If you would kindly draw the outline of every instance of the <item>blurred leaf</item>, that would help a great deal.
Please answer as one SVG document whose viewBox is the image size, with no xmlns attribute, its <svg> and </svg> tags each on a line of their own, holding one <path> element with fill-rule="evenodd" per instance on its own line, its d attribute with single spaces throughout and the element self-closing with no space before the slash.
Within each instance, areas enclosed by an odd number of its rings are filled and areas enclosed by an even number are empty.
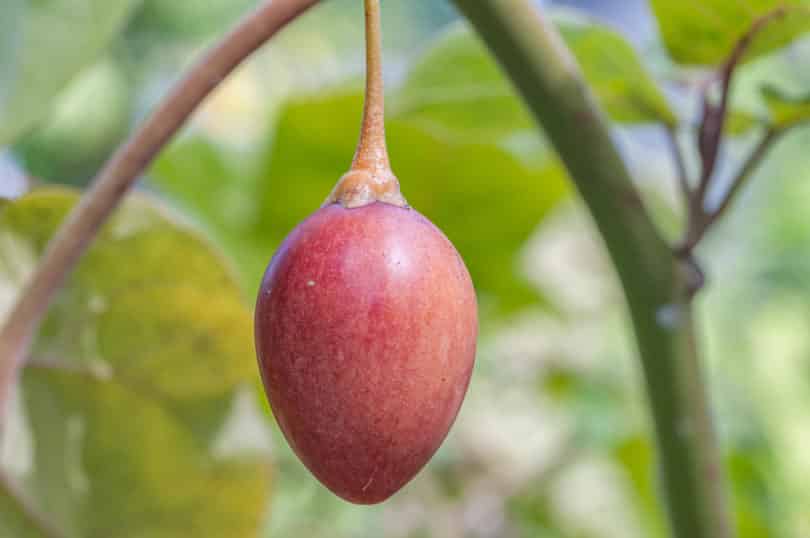
<svg viewBox="0 0 810 538">
<path fill-rule="evenodd" d="M 725 129 L 730 135 L 735 136 L 743 135 L 755 128 L 767 123 L 767 121 L 750 112 L 740 108 L 734 108 L 729 111 L 726 120 Z"/>
<path fill-rule="evenodd" d="M 392 115 L 456 136 L 485 141 L 493 137 L 502 137 L 518 130 L 533 129 L 534 123 L 527 109 L 477 36 L 466 27 L 459 24 L 454 26 L 427 51 L 414 65 L 401 89 L 393 95 Z"/>
<path fill-rule="evenodd" d="M 465 27 L 455 26 L 417 62 L 395 99 L 395 116 L 417 122 L 439 132 L 448 131 L 457 136 L 483 141 L 531 128 L 534 124 L 526 108 L 480 40 Z M 614 120 L 629 123 L 658 121 L 674 125 L 676 119 L 665 98 L 644 68 L 631 46 L 619 34 L 571 13 L 556 15 L 555 21 L 578 60 L 587 79 Z"/>
<path fill-rule="evenodd" d="M 154 184 L 187 214 L 192 214 L 229 256 L 237 262 L 242 281 L 247 289 L 256 289 L 272 248 L 257 231 L 256 223 L 261 206 L 256 194 L 259 182 L 252 165 L 244 165 L 248 160 L 241 152 L 231 153 L 207 139 L 196 137 L 186 137 L 178 140 L 165 149 L 157 160 L 150 174 Z"/>
<path fill-rule="evenodd" d="M 656 83 L 648 74 L 632 47 L 620 34 L 605 27 L 574 16 L 557 17 L 556 22 L 563 36 L 579 62 L 587 81 L 595 91 L 609 115 L 616 121 L 628 123 L 659 122 L 674 125 L 678 121 Z"/>
<path fill-rule="evenodd" d="M 13 148 L 29 175 L 42 180 L 60 183 L 85 184 L 102 165 L 127 133 L 130 121 L 130 83 L 120 66 L 108 58 L 86 70 L 58 96 L 54 105 L 39 127 L 20 138 Z"/>
<path fill-rule="evenodd" d="M 9 92 L 5 100 L 0 100 L 0 146 L 5 145 L 28 129 L 46 114 L 55 97 L 72 79 L 77 73 L 97 60 L 104 48 L 118 32 L 139 0 L 51 0 L 26 3 L 27 7 L 23 20 L 19 22 L 22 42 L 17 52 L 16 67 L 7 73 L 0 71 L 0 87 Z"/>
<path fill-rule="evenodd" d="M 252 345 L 252 320 L 228 264 L 206 241 L 175 221 L 149 198 L 136 195 L 113 216 L 54 302 L 33 351 L 35 357 L 74 368 L 51 368 L 40 362 L 26 368 L 23 385 L 30 426 L 35 443 L 32 489 L 41 505 L 71 537 L 171 537 L 188 534 L 204 537 L 257 536 L 266 503 L 267 473 L 264 465 L 215 456 L 211 451 L 238 388 L 256 377 Z M 62 188 L 37 191 L 7 206 L 0 215 L 0 279 L 12 286 L 20 281 L 21 260 L 32 264 L 70 207 L 77 201 L 77 194 Z"/>
<path fill-rule="evenodd" d="M 74 501 L 77 536 L 84 538 L 120 537 L 172 537 L 188 535 L 223 538 L 257 536 L 266 500 L 267 477 L 264 465 L 220 460 L 201 449 L 186 427 L 174 414 L 165 397 L 150 387 L 139 388 L 130 380 L 94 383 L 70 373 L 32 371 L 27 372 L 26 384 L 34 389 L 28 400 L 39 398 L 45 390 L 55 393 L 62 407 L 81 418 L 82 431 L 79 465 L 87 479 L 84 494 Z M 44 447 L 36 453 L 37 465 L 58 455 L 52 451 L 61 447 Z M 41 423 L 34 429 L 35 433 L 49 424 Z"/>
<path fill-rule="evenodd" d="M 780 508 L 779 503 L 772 490 L 771 480 L 777 470 L 773 465 L 773 456 L 767 443 L 763 438 L 738 440 L 728 459 L 728 474 L 734 486 L 732 491 L 733 511 L 736 516 L 736 527 L 741 538 L 769 538 L 780 534 L 776 532 L 784 518 L 784 512 Z"/>
<path fill-rule="evenodd" d="M 750 59 L 786 45 L 801 33 L 810 30 L 810 17 L 806 10 L 810 9 L 810 0 L 652 0 L 651 4 L 658 21 L 665 45 L 675 61 L 684 64 L 716 65 L 724 61 L 731 52 L 737 41 L 746 33 L 757 18 L 780 6 L 791 6 L 799 9 L 792 10 L 788 16 L 772 22 L 757 36 L 746 58 Z"/>
<path fill-rule="evenodd" d="M 810 92 L 803 95 L 791 95 L 770 84 L 762 88 L 762 94 L 770 113 L 771 124 L 776 128 L 785 127 L 810 120 Z"/>
<path fill-rule="evenodd" d="M 607 446 L 613 446 L 618 438 L 624 436 L 629 426 L 624 416 L 625 412 L 621 387 L 617 379 L 613 378 L 611 372 L 601 372 L 597 375 L 584 374 L 580 371 L 562 366 L 552 368 L 540 377 L 538 388 L 541 393 L 554 399 L 556 403 L 573 414 L 576 420 L 576 435 L 578 445 L 602 449 Z"/>
<path fill-rule="evenodd" d="M 392 163 L 409 203 L 436 223 L 454 243 L 464 258 L 479 292 L 497 299 L 497 306 L 508 312 L 538 300 L 537 292 L 526 282 L 516 277 L 516 254 L 545 215 L 569 191 L 560 165 L 548 160 L 542 169 L 529 169 L 508 152 L 494 145 L 448 141 L 410 122 L 396 119 L 388 122 L 387 131 Z M 347 170 L 356 144 L 362 99 L 359 93 L 336 95 L 320 95 L 290 103 L 281 114 L 272 148 L 268 154 L 260 200 L 262 204 L 257 231 L 274 246 L 299 222 L 318 207 L 339 177 Z"/>
<path fill-rule="evenodd" d="M 171 197 L 175 198 L 192 210 L 206 215 L 206 223 L 217 229 L 232 225 L 237 228 L 242 228 L 251 215 L 238 211 L 238 205 L 249 202 L 250 194 L 241 189 L 244 185 L 243 176 L 235 173 L 228 164 L 225 152 L 215 145 L 202 138 L 183 138 L 169 146 L 157 161 L 152 172 L 160 179 L 159 184 L 162 190 Z M 236 198 L 236 202 L 230 202 L 231 198 Z"/>
<path fill-rule="evenodd" d="M 799 300 L 806 300 L 810 295 L 810 257 L 804 255 L 810 247 L 810 221 L 806 216 L 810 201 L 810 168 L 807 164 L 808 133 L 806 129 L 786 137 L 772 149 L 771 155 L 764 162 L 760 176 L 767 179 L 760 184 L 754 182 L 750 188 L 768 189 L 761 194 L 757 192 L 753 198 L 761 200 L 750 219 L 757 223 L 753 250 L 749 256 L 748 269 L 752 275 L 751 280 L 744 289 L 749 300 L 763 301 L 782 296 L 795 297 Z"/>
<path fill-rule="evenodd" d="M 656 482 L 654 454 L 649 442 L 646 438 L 638 436 L 630 436 L 617 443 L 614 448 L 614 456 L 630 481 L 641 520 L 649 537 L 666 537 L 666 521 L 660 505 Z"/>
<path fill-rule="evenodd" d="M 508 500 L 507 507 L 511 520 L 515 521 L 519 530 L 518 536 L 527 538 L 539 536 L 543 538 L 570 538 L 558 528 L 560 527 L 555 520 L 549 492 L 542 488 L 534 487 L 530 491 L 514 496 Z"/>
<path fill-rule="evenodd" d="M 137 23 L 172 34 L 191 35 L 204 35 L 209 32 L 222 30 L 223 21 L 233 21 L 242 13 L 248 10 L 254 2 L 250 0 L 185 0 L 181 2 L 160 0 L 145 0 L 143 8 L 138 15 Z"/>
</svg>

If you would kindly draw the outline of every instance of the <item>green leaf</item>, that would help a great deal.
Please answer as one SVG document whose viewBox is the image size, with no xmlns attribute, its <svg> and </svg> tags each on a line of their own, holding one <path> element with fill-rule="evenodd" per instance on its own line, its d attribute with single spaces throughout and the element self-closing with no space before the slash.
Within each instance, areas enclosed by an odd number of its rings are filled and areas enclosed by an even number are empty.
<svg viewBox="0 0 810 538">
<path fill-rule="evenodd" d="M 791 10 L 787 16 L 772 22 L 757 36 L 746 58 L 750 59 L 787 45 L 800 34 L 810 30 L 810 0 L 652 0 L 651 4 L 658 21 L 665 45 L 675 61 L 684 64 L 716 65 L 724 61 L 731 52 L 737 41 L 746 33 L 757 18 L 780 6 L 788 6 L 798 9 Z"/>
<path fill-rule="evenodd" d="M 248 10 L 253 3 L 249 0 L 186 0 L 179 2 L 160 0 L 146 0 L 142 11 L 138 17 L 140 24 L 148 24 L 150 28 L 160 30 L 170 35 L 206 35 L 207 32 L 220 31 L 224 21 L 232 20 Z"/>
<path fill-rule="evenodd" d="M 206 231 L 237 264 L 242 280 L 248 289 L 257 288 L 259 280 L 268 260 L 268 245 L 257 228 L 256 224 L 261 208 L 256 195 L 262 174 L 256 174 L 253 163 L 240 152 L 231 154 L 224 148 L 206 139 L 197 137 L 186 137 L 178 140 L 164 150 L 151 170 L 150 177 L 163 194 L 187 213 L 193 215 Z"/>
<path fill-rule="evenodd" d="M 629 480 L 631 485 L 635 502 L 644 526 L 648 536 L 653 537 L 661 537 L 666 536 L 666 520 L 660 508 L 658 493 L 655 488 L 656 484 L 654 453 L 648 439 L 638 436 L 628 436 L 616 444 L 613 450 L 613 455 Z"/>
<path fill-rule="evenodd" d="M 87 478 L 86 492 L 75 503 L 77 526 L 76 536 L 94 538 L 113 536 L 132 537 L 172 537 L 186 534 L 209 537 L 256 536 L 265 506 L 267 479 L 266 468 L 261 464 L 218 460 L 200 447 L 183 423 L 179 421 L 162 397 L 124 381 L 90 383 L 71 374 L 33 371 L 28 374 L 27 383 L 37 386 L 29 379 L 34 377 L 58 396 L 63 407 L 81 417 L 83 434 L 79 464 Z M 54 455 L 37 452 L 37 464 Z M 41 392 L 36 391 L 30 398 L 40 397 Z"/>
<path fill-rule="evenodd" d="M 455 26 L 417 62 L 400 91 L 394 96 L 394 116 L 418 123 L 438 133 L 445 133 L 476 140 L 487 140 L 531 128 L 534 124 L 527 110 L 478 37 L 462 26 Z M 555 15 L 555 21 L 578 60 L 587 79 L 614 120 L 629 123 L 651 122 L 658 121 L 674 125 L 676 119 L 665 98 L 648 74 L 630 45 L 617 33 L 570 13 Z"/>
<path fill-rule="evenodd" d="M 677 124 L 677 119 L 669 106 L 665 97 L 655 82 L 649 75 L 630 44 L 618 33 L 582 18 L 571 15 L 558 16 L 555 20 L 564 38 L 579 62 L 587 81 L 596 93 L 608 113 L 615 121 L 627 123 L 660 122 L 671 125 Z"/>
<path fill-rule="evenodd" d="M 810 92 L 803 95 L 795 95 L 789 94 L 772 85 L 767 85 L 762 88 L 762 94 L 769 111 L 772 126 L 776 128 L 783 128 L 810 120 Z"/>
<path fill-rule="evenodd" d="M 528 168 L 509 152 L 494 145 L 447 140 L 409 121 L 394 119 L 386 124 L 392 163 L 409 203 L 439 226 L 455 244 L 465 261 L 481 294 L 496 301 L 498 307 L 510 311 L 538 301 L 538 294 L 528 283 L 517 276 L 517 254 L 539 222 L 568 191 L 564 173 L 558 164 L 548 159 L 542 169 Z M 282 112 L 265 168 L 258 230 L 271 245 L 276 246 L 295 225 L 319 207 L 337 180 L 348 168 L 357 138 L 362 99 L 359 93 L 320 95 L 290 103 Z"/>
<path fill-rule="evenodd" d="M 227 261 L 202 238 L 177 221 L 151 198 L 134 196 L 110 219 L 53 304 L 33 350 L 34 362 L 25 371 L 22 385 L 34 446 L 32 475 L 29 488 L 41 507 L 71 537 L 165 538 L 188 534 L 203 537 L 245 537 L 258 535 L 267 499 L 268 476 L 265 464 L 215 455 L 213 448 L 237 391 L 257 377 L 252 342 L 252 317 Z M 64 188 L 37 191 L 5 207 L 0 214 L 0 282 L 11 288 L 18 286 L 67 212 L 77 202 L 77 194 Z"/>
<path fill-rule="evenodd" d="M 488 137 L 504 137 L 518 130 L 533 129 L 534 123 L 528 111 L 487 51 L 480 39 L 460 24 L 454 26 L 430 48 L 414 65 L 402 87 L 392 98 L 391 116 L 409 120 L 435 132 L 462 138 L 484 140 Z"/>
<path fill-rule="evenodd" d="M 767 124 L 767 120 L 760 117 L 756 114 L 748 111 L 742 108 L 734 108 L 729 110 L 726 121 L 725 128 L 726 132 L 733 136 L 738 136 L 743 135 L 755 128 Z"/>
<path fill-rule="evenodd" d="M 59 94 L 49 112 L 33 130 L 17 139 L 13 147 L 13 152 L 29 175 L 48 182 L 83 184 L 91 178 L 109 157 L 128 132 L 131 116 L 131 83 L 123 69 L 110 58 L 106 58 L 81 72 L 64 91 Z"/>
<path fill-rule="evenodd" d="M 518 536 L 540 536 L 544 538 L 569 538 L 570 534 L 560 530 L 559 522 L 555 520 L 554 508 L 552 504 L 553 500 L 547 488 L 533 486 L 530 490 L 509 498 L 506 507 L 510 520 L 514 522 L 521 532 Z"/>
<path fill-rule="evenodd" d="M 736 525 L 739 535 L 743 538 L 768 538 L 783 524 L 785 514 L 779 502 L 779 497 L 774 490 L 773 477 L 778 474 L 778 469 L 774 462 L 774 455 L 765 438 L 750 437 L 738 441 L 728 458 L 728 475 L 734 486 L 731 497 L 733 512 L 736 516 Z"/>
<path fill-rule="evenodd" d="M 0 96 L 6 93 L 6 99 L 0 99 L 0 146 L 7 144 L 28 129 L 46 114 L 55 97 L 73 78 L 79 71 L 96 61 L 106 46 L 122 27 L 139 0 L 49 0 L 26 3 L 25 17 L 9 19 L 9 25 L 16 19 L 21 42 L 15 56 L 16 61 L 13 69 L 0 70 Z M 6 20 L 0 18 L 2 27 Z"/>
</svg>

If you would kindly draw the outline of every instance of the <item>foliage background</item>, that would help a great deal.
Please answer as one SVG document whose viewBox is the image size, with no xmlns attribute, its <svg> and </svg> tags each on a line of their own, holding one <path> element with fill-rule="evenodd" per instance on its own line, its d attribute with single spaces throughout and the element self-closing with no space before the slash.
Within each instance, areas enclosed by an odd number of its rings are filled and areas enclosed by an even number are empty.
<svg viewBox="0 0 810 538">
<path fill-rule="evenodd" d="M 69 536 L 414 537 L 663 537 L 643 393 L 617 285 L 589 219 L 568 185 L 563 171 L 497 69 L 446 2 L 383 2 L 391 161 L 410 202 L 440 226 L 460 249 L 474 276 L 482 311 L 482 337 L 471 391 L 449 439 L 425 471 L 394 499 L 378 507 L 356 507 L 337 500 L 308 475 L 283 442 L 259 391 L 252 346 L 250 308 L 262 271 L 279 240 L 319 205 L 351 159 L 360 119 L 362 67 L 361 1 L 331 0 L 299 20 L 226 82 L 145 176 L 138 193 L 116 215 L 53 307 L 23 379 L 10 433 L 2 440 L 2 466 Z M 200 51 L 253 2 L 246 0 L 5 0 L 0 7 L 0 148 L 0 193 L 11 199 L 33 192 L 0 208 L 0 311 L 7 310 L 53 230 L 96 170 Z M 810 536 L 810 487 L 803 478 L 810 473 L 810 228 L 804 210 L 810 205 L 809 130 L 787 136 L 768 160 L 732 218 L 719 228 L 700 253 L 711 279 L 699 305 L 716 405 L 742 538 Z M 691 135 L 697 119 L 697 85 L 708 64 L 718 64 L 753 16 L 776 2 L 704 1 L 699 15 L 694 1 L 568 2 L 554 16 L 616 126 L 615 134 L 659 225 L 673 237 L 682 223 L 672 164 L 660 123 L 680 123 L 682 140 L 696 166 Z M 779 27 L 761 41 L 770 51 L 745 65 L 734 95 L 733 139 L 725 148 L 722 166 L 729 176 L 756 139 L 757 124 L 785 109 L 805 115 L 810 87 L 810 43 L 805 38 L 784 49 L 787 27 Z M 0 536 L 38 536 L 9 496 L 0 493 Z M 765 81 L 795 103 L 762 98 Z"/>
</svg>

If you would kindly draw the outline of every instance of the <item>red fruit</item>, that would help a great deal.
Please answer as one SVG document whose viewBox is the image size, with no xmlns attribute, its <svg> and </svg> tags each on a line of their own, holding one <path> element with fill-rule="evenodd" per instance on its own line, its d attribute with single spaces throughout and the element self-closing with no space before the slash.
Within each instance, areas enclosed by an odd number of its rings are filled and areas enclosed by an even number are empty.
<svg viewBox="0 0 810 538">
<path fill-rule="evenodd" d="M 256 344 L 263 381 L 275 416 L 288 442 L 309 470 L 333 492 L 351 502 L 369 504 L 384 501 L 409 481 L 424 466 L 443 441 L 460 408 L 473 369 L 477 332 L 476 298 L 470 277 L 456 250 L 440 230 L 414 210 L 380 201 L 349 209 L 338 203 L 328 204 L 298 226 L 284 242 L 265 273 L 256 308 Z"/>
<path fill-rule="evenodd" d="M 478 327 L 475 293 L 468 272 L 454 247 L 436 227 L 406 204 L 390 166 L 385 143 L 379 0 L 365 0 L 367 43 L 367 85 L 361 137 L 350 171 L 341 178 L 324 206 L 292 231 L 272 260 L 261 285 L 255 313 L 256 346 L 263 381 L 272 409 L 288 442 L 309 470 L 334 493 L 352 502 L 368 504 L 384 501 L 414 477 L 439 447 L 458 413 L 472 373 Z"/>
</svg>

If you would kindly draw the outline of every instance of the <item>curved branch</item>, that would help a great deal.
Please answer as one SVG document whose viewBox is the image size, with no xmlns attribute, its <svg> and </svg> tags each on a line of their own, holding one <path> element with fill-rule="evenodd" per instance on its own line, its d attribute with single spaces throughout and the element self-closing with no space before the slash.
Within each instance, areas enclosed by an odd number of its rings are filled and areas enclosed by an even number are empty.
<svg viewBox="0 0 810 538">
<path fill-rule="evenodd" d="M 23 490 L 19 483 L 5 471 L 0 468 L 0 496 L 5 495 L 13 503 L 27 523 L 39 532 L 44 538 L 65 538 L 65 534 L 50 521 L 47 516 L 33 501 Z"/>
<path fill-rule="evenodd" d="M 689 201 L 692 197 L 692 188 L 690 184 L 688 171 L 686 165 L 686 161 L 678 139 L 678 135 L 675 127 L 669 126 L 665 126 L 665 133 L 675 166 L 676 177 L 678 185 L 684 200 Z"/>
<path fill-rule="evenodd" d="M 700 180 L 695 195 L 702 207 L 714 174 L 727 120 L 728 107 L 733 79 L 745 56 L 758 34 L 772 22 L 785 16 L 796 8 L 781 5 L 754 20 L 750 27 L 736 43 L 733 49 L 716 76 L 720 80 L 721 92 L 719 104 L 711 104 L 709 94 L 713 80 L 708 81 L 703 90 L 703 118 L 698 137 L 698 147 L 702 161 L 702 168 Z"/>
<path fill-rule="evenodd" d="M 787 132 L 787 129 L 772 129 L 768 130 L 745 162 L 740 170 L 733 180 L 728 190 L 716 209 L 710 211 L 703 226 L 703 232 L 713 225 L 726 211 L 732 204 L 747 181 L 758 169 L 774 144 Z"/>
<path fill-rule="evenodd" d="M 731 535 L 720 456 L 713 435 L 713 427 L 695 339 L 691 299 L 696 280 L 694 267 L 677 259 L 662 237 L 658 234 L 612 138 L 605 115 L 600 111 L 573 57 L 555 28 L 538 12 L 530 0 L 455 0 L 505 69 L 558 152 L 591 213 L 604 240 L 624 288 L 642 364 L 656 433 L 664 499 L 667 504 L 672 531 L 679 538 L 727 538 Z"/>
<path fill-rule="evenodd" d="M 65 279 L 94 238 L 101 226 L 142 172 L 206 97 L 239 65 L 251 54 L 287 24 L 318 2 L 318 0 L 274 0 L 263 2 L 256 10 L 247 16 L 220 42 L 207 52 L 163 100 L 154 112 L 121 148 L 112 157 L 94 179 L 92 185 L 52 239 L 28 284 L 21 294 L 0 332 L 0 424 L 20 364 L 23 360 L 38 327 L 51 301 Z"/>
<path fill-rule="evenodd" d="M 803 122 L 790 123 L 777 127 L 769 127 L 742 165 L 737 173 L 731 181 L 730 185 L 715 208 L 707 210 L 701 215 L 697 216 L 681 244 L 676 247 L 676 253 L 689 256 L 715 224 L 724 216 L 736 200 L 749 180 L 759 169 L 772 150 L 776 143 L 795 127 L 800 126 Z"/>
</svg>

